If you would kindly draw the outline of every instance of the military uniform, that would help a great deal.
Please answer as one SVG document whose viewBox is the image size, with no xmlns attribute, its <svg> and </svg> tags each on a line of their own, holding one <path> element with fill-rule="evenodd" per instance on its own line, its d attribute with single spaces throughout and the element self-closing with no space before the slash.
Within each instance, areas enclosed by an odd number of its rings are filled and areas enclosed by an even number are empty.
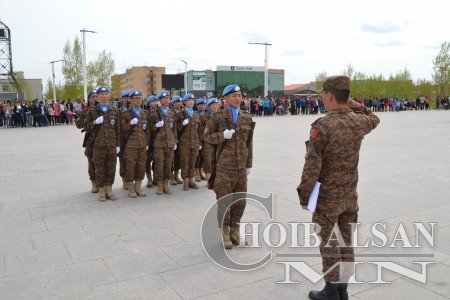
<svg viewBox="0 0 450 300">
<path fill-rule="evenodd" d="M 190 188 L 198 188 L 194 181 L 194 169 L 197 158 L 199 151 L 200 146 L 200 142 L 198 134 L 198 129 L 200 122 L 200 118 L 197 112 L 193 110 L 191 117 L 186 111 L 182 111 L 177 114 L 179 137 L 179 148 L 181 167 L 181 178 L 183 179 L 184 183 L 183 189 L 186 190 Z M 185 120 L 189 120 L 189 124 L 184 125 L 181 123 Z"/>
<path fill-rule="evenodd" d="M 123 157 L 122 153 L 119 157 L 119 173 L 122 180 L 122 187 L 124 190 L 128 190 L 128 184 L 125 178 L 126 167 L 126 163 Z M 127 111 L 129 107 L 128 102 L 129 96 L 130 98 L 131 91 L 123 91 L 121 94 L 122 98 L 122 101 L 119 110 L 121 114 Z"/>
<path fill-rule="evenodd" d="M 364 137 L 379 124 L 379 119 L 366 107 L 355 102 L 351 108 L 347 106 L 328 111 L 326 115 L 312 123 L 309 142 L 307 144 L 307 154 L 300 184 L 297 189 L 302 207 L 308 205 L 308 199 L 317 180 L 321 184 L 317 206 L 311 221 L 320 225 L 321 230 L 318 234 L 321 238 L 320 252 L 322 256 L 323 272 L 328 272 L 336 262 L 354 262 L 354 253 L 352 247 L 339 247 L 337 241 L 329 241 L 334 225 L 337 224 L 346 245 L 351 245 L 352 233 L 350 223 L 356 223 L 358 215 L 357 192 L 359 151 Z M 321 298 L 333 293 L 333 288 L 330 283 L 340 280 L 340 274 L 344 275 L 343 271 L 336 267 L 324 276 L 327 284 L 323 292 L 312 291 L 311 299 L 334 299 L 333 297 Z M 345 76 L 333 76 L 324 81 L 324 91 L 350 90 L 350 80 Z M 329 242 L 330 246 L 325 246 Z"/>
<path fill-rule="evenodd" d="M 151 135 L 155 136 L 155 139 L 153 143 L 154 148 L 153 157 L 155 164 L 155 171 L 154 176 L 156 179 L 158 186 L 157 194 L 161 195 L 163 190 L 165 194 L 170 194 L 171 192 L 168 186 L 168 183 L 171 177 L 174 149 L 178 143 L 177 134 L 177 128 L 175 112 L 167 107 L 162 106 L 150 113 L 149 117 L 152 131 Z M 157 127 L 156 124 L 163 121 L 162 127 Z M 169 94 L 166 91 L 161 94 Z"/>
<path fill-rule="evenodd" d="M 75 124 L 78 129 L 82 129 L 82 132 L 85 132 L 83 143 L 83 146 L 85 149 L 84 153 L 87 158 L 88 162 L 88 174 L 92 185 L 91 192 L 95 193 L 99 192 L 95 177 L 95 169 L 93 161 L 92 142 L 91 131 L 85 129 L 85 122 L 88 112 L 90 108 L 95 108 L 95 105 L 90 105 L 88 109 L 82 112 L 75 120 Z M 91 90 L 88 95 L 88 102 L 90 97 L 94 94 L 96 94 L 96 90 Z"/>
<path fill-rule="evenodd" d="M 146 186 L 151 187 L 156 184 L 152 175 L 152 170 L 154 173 L 154 164 L 153 157 L 154 147 L 153 143 L 155 139 L 155 131 L 151 131 L 149 127 L 150 133 L 149 143 L 148 146 L 146 164 L 146 170 L 145 170 L 147 178 L 147 182 Z M 151 107 L 151 102 L 152 104 L 156 100 L 156 96 L 152 95 L 147 98 L 147 109 L 150 115 L 151 112 L 156 110 Z"/>
<path fill-rule="evenodd" d="M 93 159 L 96 181 L 98 185 L 100 194 L 99 201 L 105 201 L 107 197 L 111 200 L 116 200 L 117 198 L 112 192 L 112 186 L 114 182 L 116 167 L 117 155 L 120 150 L 121 129 L 120 126 L 120 114 L 118 108 L 111 107 L 109 103 L 105 104 L 99 103 L 97 107 L 89 109 L 85 123 L 86 130 L 92 131 L 92 139 Z M 96 91 L 99 93 L 109 93 L 109 89 L 105 87 L 101 87 Z M 98 119 L 102 119 L 100 123 L 96 123 Z"/>
<path fill-rule="evenodd" d="M 183 182 L 179 176 L 181 165 L 180 149 L 178 147 L 174 152 L 173 167 L 172 169 L 173 173 L 170 184 L 173 185 L 182 184 Z M 180 96 L 173 96 L 170 102 L 172 106 L 172 108 L 176 115 L 177 115 L 183 110 L 181 108 L 177 108 L 174 104 L 181 101 L 182 100 Z"/>
<path fill-rule="evenodd" d="M 213 113 L 212 111 L 208 110 L 201 117 L 201 122 L 203 130 L 201 134 L 202 145 L 201 154 L 203 158 L 203 163 L 202 161 L 201 167 L 204 171 L 206 174 L 206 179 L 209 179 L 209 177 L 212 171 L 212 161 L 214 153 L 215 147 L 209 143 L 205 141 L 204 136 L 204 130 L 206 127 L 206 125 L 211 117 Z"/>
<path fill-rule="evenodd" d="M 147 151 L 149 143 L 150 133 L 148 116 L 148 112 L 138 107 L 132 107 L 129 110 L 121 114 L 121 125 L 122 135 L 124 138 L 122 148 L 123 150 L 122 155 L 125 162 L 125 179 L 128 184 L 128 196 L 135 199 L 138 195 L 142 197 L 146 195 L 141 189 L 141 184 L 145 174 L 147 154 Z M 135 91 L 132 96 L 133 97 L 141 96 L 142 95 L 139 91 Z"/>
<path fill-rule="evenodd" d="M 234 131 L 230 139 L 228 139 L 220 155 L 216 164 L 216 175 L 213 189 L 216 194 L 216 199 L 218 200 L 227 195 L 238 192 L 247 192 L 247 172 L 252 167 L 253 149 L 253 144 L 252 142 L 254 123 L 250 114 L 246 112 L 240 111 L 237 106 L 234 111 L 237 115 L 236 123 L 234 122 L 233 113 L 228 109 L 223 110 L 216 113 L 211 116 L 206 126 L 204 134 L 204 140 L 209 143 L 217 146 L 216 157 L 225 140 L 225 132 L 229 126 Z M 231 229 L 237 235 L 239 231 L 239 223 L 244 212 L 246 204 L 246 200 L 240 200 L 228 207 L 232 199 L 228 199 L 219 201 L 217 214 L 218 224 L 222 229 L 223 233 L 229 240 Z M 235 91 L 241 91 L 237 85 L 230 85 L 224 89 L 223 97 Z M 238 240 L 232 238 L 233 242 L 239 243 L 239 237 Z"/>
<path fill-rule="evenodd" d="M 204 161 L 203 152 L 201 151 L 203 148 L 203 138 L 204 130 L 206 126 L 206 122 L 202 119 L 206 112 L 205 113 L 206 100 L 202 98 L 198 98 L 196 102 L 197 108 L 197 112 L 200 118 L 200 122 L 198 128 L 198 134 L 201 144 L 201 149 L 198 154 L 195 166 L 195 182 L 199 182 L 206 179 L 206 177 L 203 171 L 203 165 Z M 201 105 L 202 109 L 199 109 Z"/>
</svg>

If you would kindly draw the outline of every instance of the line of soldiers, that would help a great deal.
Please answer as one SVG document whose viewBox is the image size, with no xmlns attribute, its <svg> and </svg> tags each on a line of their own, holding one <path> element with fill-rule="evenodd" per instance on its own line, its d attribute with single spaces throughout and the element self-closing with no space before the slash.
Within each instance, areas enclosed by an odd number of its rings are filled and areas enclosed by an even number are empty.
<svg viewBox="0 0 450 300">
<path fill-rule="evenodd" d="M 183 98 L 176 96 L 170 98 L 169 91 L 162 91 L 156 96 L 149 96 L 144 106 L 141 91 L 122 92 L 122 104 L 117 107 L 112 106 L 110 102 L 110 90 L 106 87 L 100 87 L 95 90 L 90 91 L 88 97 L 89 109 L 83 112 L 76 120 L 76 126 L 82 130 L 85 134 L 83 145 L 88 162 L 88 171 L 92 186 L 91 192 L 99 194 L 99 201 L 116 200 L 117 196 L 111 191 L 115 176 L 117 157 L 119 157 L 120 173 L 123 183 L 123 189 L 128 191 L 128 196 L 132 198 L 147 196 L 142 189 L 142 182 L 147 174 L 147 187 L 157 186 L 156 195 L 171 194 L 170 185 L 183 184 L 183 190 L 198 189 L 197 181 L 208 180 L 211 174 L 212 163 L 215 147 L 204 141 L 203 136 L 206 125 L 211 116 L 218 110 L 218 100 L 214 98 L 206 99 L 200 98 L 195 101 L 195 95 L 188 93 Z"/>
</svg>

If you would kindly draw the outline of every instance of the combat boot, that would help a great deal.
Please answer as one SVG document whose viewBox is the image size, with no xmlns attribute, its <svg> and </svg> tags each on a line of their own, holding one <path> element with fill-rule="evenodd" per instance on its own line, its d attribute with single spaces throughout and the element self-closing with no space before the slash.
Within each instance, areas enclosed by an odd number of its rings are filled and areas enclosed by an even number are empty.
<svg viewBox="0 0 450 300">
<path fill-rule="evenodd" d="M 146 187 L 152 188 L 151 187 L 153 186 L 152 181 L 152 177 L 151 173 L 147 173 L 147 182 Z"/>
<path fill-rule="evenodd" d="M 106 194 L 105 187 L 100 187 L 99 190 L 99 201 L 104 202 L 106 201 Z"/>
<path fill-rule="evenodd" d="M 189 181 L 188 179 L 184 179 L 183 182 L 183 189 L 184 191 L 188 191 L 189 189 Z"/>
<path fill-rule="evenodd" d="M 326 285 L 322 291 L 318 291 L 314 290 L 309 293 L 309 298 L 313 300 L 340 300 L 340 297 L 338 291 L 338 284 L 336 284 L 326 281 Z"/>
<path fill-rule="evenodd" d="M 127 183 L 128 185 L 128 196 L 131 198 L 137 198 L 137 195 L 135 191 L 135 187 L 134 182 L 129 182 Z"/>
<path fill-rule="evenodd" d="M 92 193 L 98 193 L 99 191 L 99 189 L 95 181 L 93 180 L 91 180 L 92 185 L 91 192 Z"/>
<path fill-rule="evenodd" d="M 170 180 L 166 179 L 165 178 L 163 188 L 163 192 L 166 194 L 171 194 L 172 192 L 169 187 L 169 181 Z"/>
<path fill-rule="evenodd" d="M 178 184 L 183 184 L 184 182 L 179 176 L 179 170 L 176 170 L 175 173 L 175 180 L 177 183 Z"/>
<path fill-rule="evenodd" d="M 347 290 L 349 277 L 343 278 L 341 276 L 341 280 L 339 280 L 343 283 L 338 283 L 338 290 L 339 296 L 341 300 L 348 300 L 348 294 Z"/>
<path fill-rule="evenodd" d="M 158 195 L 162 195 L 164 194 L 163 189 L 163 181 L 157 181 L 157 190 L 156 194 Z"/>
<path fill-rule="evenodd" d="M 157 182 L 155 178 L 154 177 L 153 175 L 152 185 L 155 186 L 157 186 Z"/>
<path fill-rule="evenodd" d="M 128 182 L 125 181 L 125 179 L 122 179 L 123 183 L 123 187 L 122 185 L 123 190 L 128 190 Z"/>
<path fill-rule="evenodd" d="M 197 169 L 199 170 L 200 179 L 204 181 L 205 180 L 207 180 L 206 177 L 205 173 L 204 173 L 202 168 Z"/>
<path fill-rule="evenodd" d="M 239 227 L 230 227 L 230 237 L 233 244 L 238 245 L 240 244 L 240 238 Z"/>
<path fill-rule="evenodd" d="M 192 177 L 189 181 L 189 188 L 198 189 L 199 189 L 198 185 L 195 183 L 193 178 Z"/>
<path fill-rule="evenodd" d="M 135 184 L 134 189 L 137 195 L 137 196 L 141 197 L 145 197 L 146 195 L 147 194 L 143 191 L 142 191 L 141 187 L 142 181 L 136 181 Z"/>
<path fill-rule="evenodd" d="M 175 173 L 174 171 L 170 173 L 172 173 L 172 174 L 170 182 L 170 185 L 176 185 L 178 184 L 175 179 Z"/>
<path fill-rule="evenodd" d="M 232 243 L 230 237 L 230 230 L 228 226 L 223 226 L 222 229 L 222 241 L 225 249 L 232 249 L 233 244 Z"/>
<path fill-rule="evenodd" d="M 201 182 L 199 171 L 199 169 L 195 168 L 194 167 L 195 181 L 196 182 Z"/>
<path fill-rule="evenodd" d="M 112 186 L 106 186 L 106 194 L 107 198 L 114 201 L 117 200 L 117 196 L 114 194 L 113 194 L 112 190 Z"/>
</svg>

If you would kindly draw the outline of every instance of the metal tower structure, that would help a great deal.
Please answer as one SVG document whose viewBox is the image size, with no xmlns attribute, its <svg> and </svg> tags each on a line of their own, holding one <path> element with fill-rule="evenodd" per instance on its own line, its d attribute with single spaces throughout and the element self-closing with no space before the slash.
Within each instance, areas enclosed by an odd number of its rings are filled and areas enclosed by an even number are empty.
<svg viewBox="0 0 450 300">
<path fill-rule="evenodd" d="M 11 33 L 9 28 L 0 20 L 0 82 L 8 84 L 14 88 L 11 92 L 22 92 L 21 88 L 16 79 L 14 75 L 13 68 L 12 56 L 11 37 Z"/>
</svg>

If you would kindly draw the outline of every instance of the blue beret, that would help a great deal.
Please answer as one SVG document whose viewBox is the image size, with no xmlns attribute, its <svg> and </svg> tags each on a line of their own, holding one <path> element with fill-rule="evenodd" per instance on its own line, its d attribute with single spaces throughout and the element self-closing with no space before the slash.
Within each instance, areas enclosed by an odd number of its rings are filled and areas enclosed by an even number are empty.
<svg viewBox="0 0 450 300">
<path fill-rule="evenodd" d="M 183 96 L 183 101 L 189 100 L 190 99 L 194 99 L 195 101 L 195 95 L 191 93 L 189 93 Z"/>
<path fill-rule="evenodd" d="M 170 96 L 170 95 L 169 91 L 165 90 L 161 91 L 156 97 L 156 100 L 158 100 L 164 97 L 169 96 Z"/>
<path fill-rule="evenodd" d="M 124 97 L 122 98 L 127 97 L 128 97 L 130 92 L 128 91 L 122 91 L 121 93 L 121 97 Z"/>
<path fill-rule="evenodd" d="M 156 101 L 156 96 L 152 95 L 147 98 L 147 103 L 151 103 L 155 101 Z"/>
<path fill-rule="evenodd" d="M 198 98 L 196 102 L 196 105 L 206 104 L 206 100 L 202 98 Z"/>
<path fill-rule="evenodd" d="M 110 91 L 108 87 L 106 86 L 101 86 L 97 88 L 97 93 L 107 92 L 109 93 Z"/>
<path fill-rule="evenodd" d="M 97 90 L 95 89 L 91 90 L 88 94 L 88 101 L 90 98 L 93 94 L 97 94 Z"/>
<path fill-rule="evenodd" d="M 211 98 L 209 99 L 208 99 L 206 104 L 208 105 L 206 106 L 209 106 L 214 103 L 218 103 L 218 100 L 215 98 Z"/>
<path fill-rule="evenodd" d="M 236 84 L 231 84 L 233 85 L 228 85 L 223 91 L 222 96 L 225 96 L 231 93 L 235 92 L 240 91 L 240 87 Z"/>
<path fill-rule="evenodd" d="M 170 103 L 181 102 L 181 97 L 176 95 L 177 96 L 173 96 L 170 102 Z"/>
<path fill-rule="evenodd" d="M 129 97 L 140 97 L 142 96 L 142 92 L 141 92 L 137 90 L 134 91 L 133 90 L 130 94 L 129 92 Z"/>
</svg>

